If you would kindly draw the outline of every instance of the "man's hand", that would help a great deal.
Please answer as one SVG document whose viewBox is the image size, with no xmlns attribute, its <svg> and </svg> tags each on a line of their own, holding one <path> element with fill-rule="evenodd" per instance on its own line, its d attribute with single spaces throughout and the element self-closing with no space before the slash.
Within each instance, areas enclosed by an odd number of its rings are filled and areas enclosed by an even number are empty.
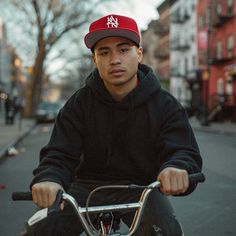
<svg viewBox="0 0 236 236">
<path fill-rule="evenodd" d="M 32 186 L 32 195 L 34 203 L 36 204 L 41 208 L 46 208 L 53 204 L 56 198 L 56 195 L 59 190 L 62 190 L 64 193 L 64 190 L 61 185 L 60 185 L 57 183 L 47 181 L 49 182 L 43 182 L 37 183 Z M 61 209 L 63 209 L 64 208 L 64 204 L 61 204 Z"/>
<path fill-rule="evenodd" d="M 161 189 L 160 187 L 161 192 L 165 194 L 166 195 L 178 195 L 183 193 L 186 192 L 189 186 L 189 179 L 188 174 L 186 170 L 170 167 L 163 169 L 160 173 L 157 178 L 161 183 Z"/>
</svg>

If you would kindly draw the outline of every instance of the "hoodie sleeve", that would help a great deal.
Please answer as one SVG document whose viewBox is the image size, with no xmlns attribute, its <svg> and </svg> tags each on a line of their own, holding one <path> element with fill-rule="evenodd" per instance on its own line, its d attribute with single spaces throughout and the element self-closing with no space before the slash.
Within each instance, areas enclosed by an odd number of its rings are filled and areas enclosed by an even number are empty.
<svg viewBox="0 0 236 236">
<path fill-rule="evenodd" d="M 160 159 L 160 172 L 164 169 L 168 167 L 174 167 L 187 170 L 189 174 L 200 172 L 202 168 L 202 160 L 198 146 L 192 129 L 189 122 L 188 117 L 184 108 L 173 98 L 171 102 L 165 106 L 163 114 L 165 114 L 160 130 L 159 143 L 159 150 L 161 150 Z M 184 195 L 191 193 L 197 186 L 193 185 L 189 187 L 189 190 Z"/>
<path fill-rule="evenodd" d="M 54 126 L 49 142 L 46 146 L 41 149 L 40 154 L 40 163 L 38 167 L 33 171 L 34 177 L 31 183 L 30 188 L 34 184 L 39 182 L 50 181 L 58 183 L 66 190 L 67 190 L 70 184 L 74 180 L 76 167 L 80 164 L 80 160 L 83 148 L 83 144 L 82 141 L 84 126 L 82 109 L 80 105 L 76 96 L 74 94 L 66 104 L 59 113 Z"/>
</svg>

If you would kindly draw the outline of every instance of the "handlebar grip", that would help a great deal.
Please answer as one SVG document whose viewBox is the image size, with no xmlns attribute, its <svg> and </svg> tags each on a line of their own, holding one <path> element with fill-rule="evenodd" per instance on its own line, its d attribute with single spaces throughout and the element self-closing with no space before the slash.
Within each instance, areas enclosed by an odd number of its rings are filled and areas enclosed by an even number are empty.
<svg viewBox="0 0 236 236">
<path fill-rule="evenodd" d="M 200 172 L 201 173 L 190 174 L 189 176 L 189 180 L 190 184 L 193 183 L 201 183 L 205 181 L 205 175 L 204 174 Z"/>
<path fill-rule="evenodd" d="M 13 201 L 24 200 L 31 201 L 33 200 L 32 195 L 32 193 L 30 192 L 13 192 L 12 195 L 12 199 Z"/>
</svg>

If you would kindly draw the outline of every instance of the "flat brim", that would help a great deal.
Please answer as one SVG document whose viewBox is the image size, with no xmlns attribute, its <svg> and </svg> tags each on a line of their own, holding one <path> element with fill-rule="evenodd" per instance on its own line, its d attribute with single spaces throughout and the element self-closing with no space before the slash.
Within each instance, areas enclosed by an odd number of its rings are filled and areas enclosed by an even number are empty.
<svg viewBox="0 0 236 236">
<path fill-rule="evenodd" d="M 89 33 L 85 36 L 84 41 L 86 45 L 89 49 L 93 48 L 98 41 L 104 38 L 111 37 L 123 37 L 129 39 L 138 45 L 140 44 L 140 39 L 139 35 L 135 32 L 129 30 L 123 29 L 118 29 L 120 30 L 114 29 L 103 29 L 105 30 L 100 30 L 94 31 Z"/>
</svg>

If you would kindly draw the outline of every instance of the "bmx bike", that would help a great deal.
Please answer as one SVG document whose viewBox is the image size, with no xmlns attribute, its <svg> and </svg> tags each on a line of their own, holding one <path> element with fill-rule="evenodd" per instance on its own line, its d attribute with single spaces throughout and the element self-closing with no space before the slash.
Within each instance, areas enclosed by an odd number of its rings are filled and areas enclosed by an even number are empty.
<svg viewBox="0 0 236 236">
<path fill-rule="evenodd" d="M 34 224 L 43 219 L 53 212 L 60 211 L 60 205 L 63 200 L 69 203 L 73 207 L 78 218 L 81 223 L 83 228 L 85 232 L 88 236 L 130 236 L 137 232 L 145 207 L 148 197 L 153 189 L 158 188 L 162 185 L 159 181 L 156 181 L 146 186 L 132 184 L 128 185 L 111 185 L 101 186 L 96 188 L 89 194 L 87 199 L 86 206 L 84 207 L 79 206 L 75 198 L 68 194 L 62 191 L 58 191 L 56 199 L 52 206 L 48 208 L 42 209 L 36 212 L 28 221 L 28 225 L 30 226 Z M 110 205 L 96 206 L 89 206 L 90 199 L 94 193 L 98 191 L 105 189 L 142 189 L 142 192 L 139 201 L 131 203 Z M 131 226 L 129 227 L 128 232 L 124 233 L 119 233 L 120 224 L 121 220 L 119 214 L 116 213 L 127 210 L 135 210 L 135 212 Z M 32 196 L 31 192 L 12 192 L 12 200 L 16 201 L 21 200 L 32 200 Z M 189 175 L 189 183 L 199 183 L 205 181 L 205 177 L 203 173 L 198 173 Z M 96 214 L 95 220 L 91 221 L 89 214 Z"/>
</svg>

